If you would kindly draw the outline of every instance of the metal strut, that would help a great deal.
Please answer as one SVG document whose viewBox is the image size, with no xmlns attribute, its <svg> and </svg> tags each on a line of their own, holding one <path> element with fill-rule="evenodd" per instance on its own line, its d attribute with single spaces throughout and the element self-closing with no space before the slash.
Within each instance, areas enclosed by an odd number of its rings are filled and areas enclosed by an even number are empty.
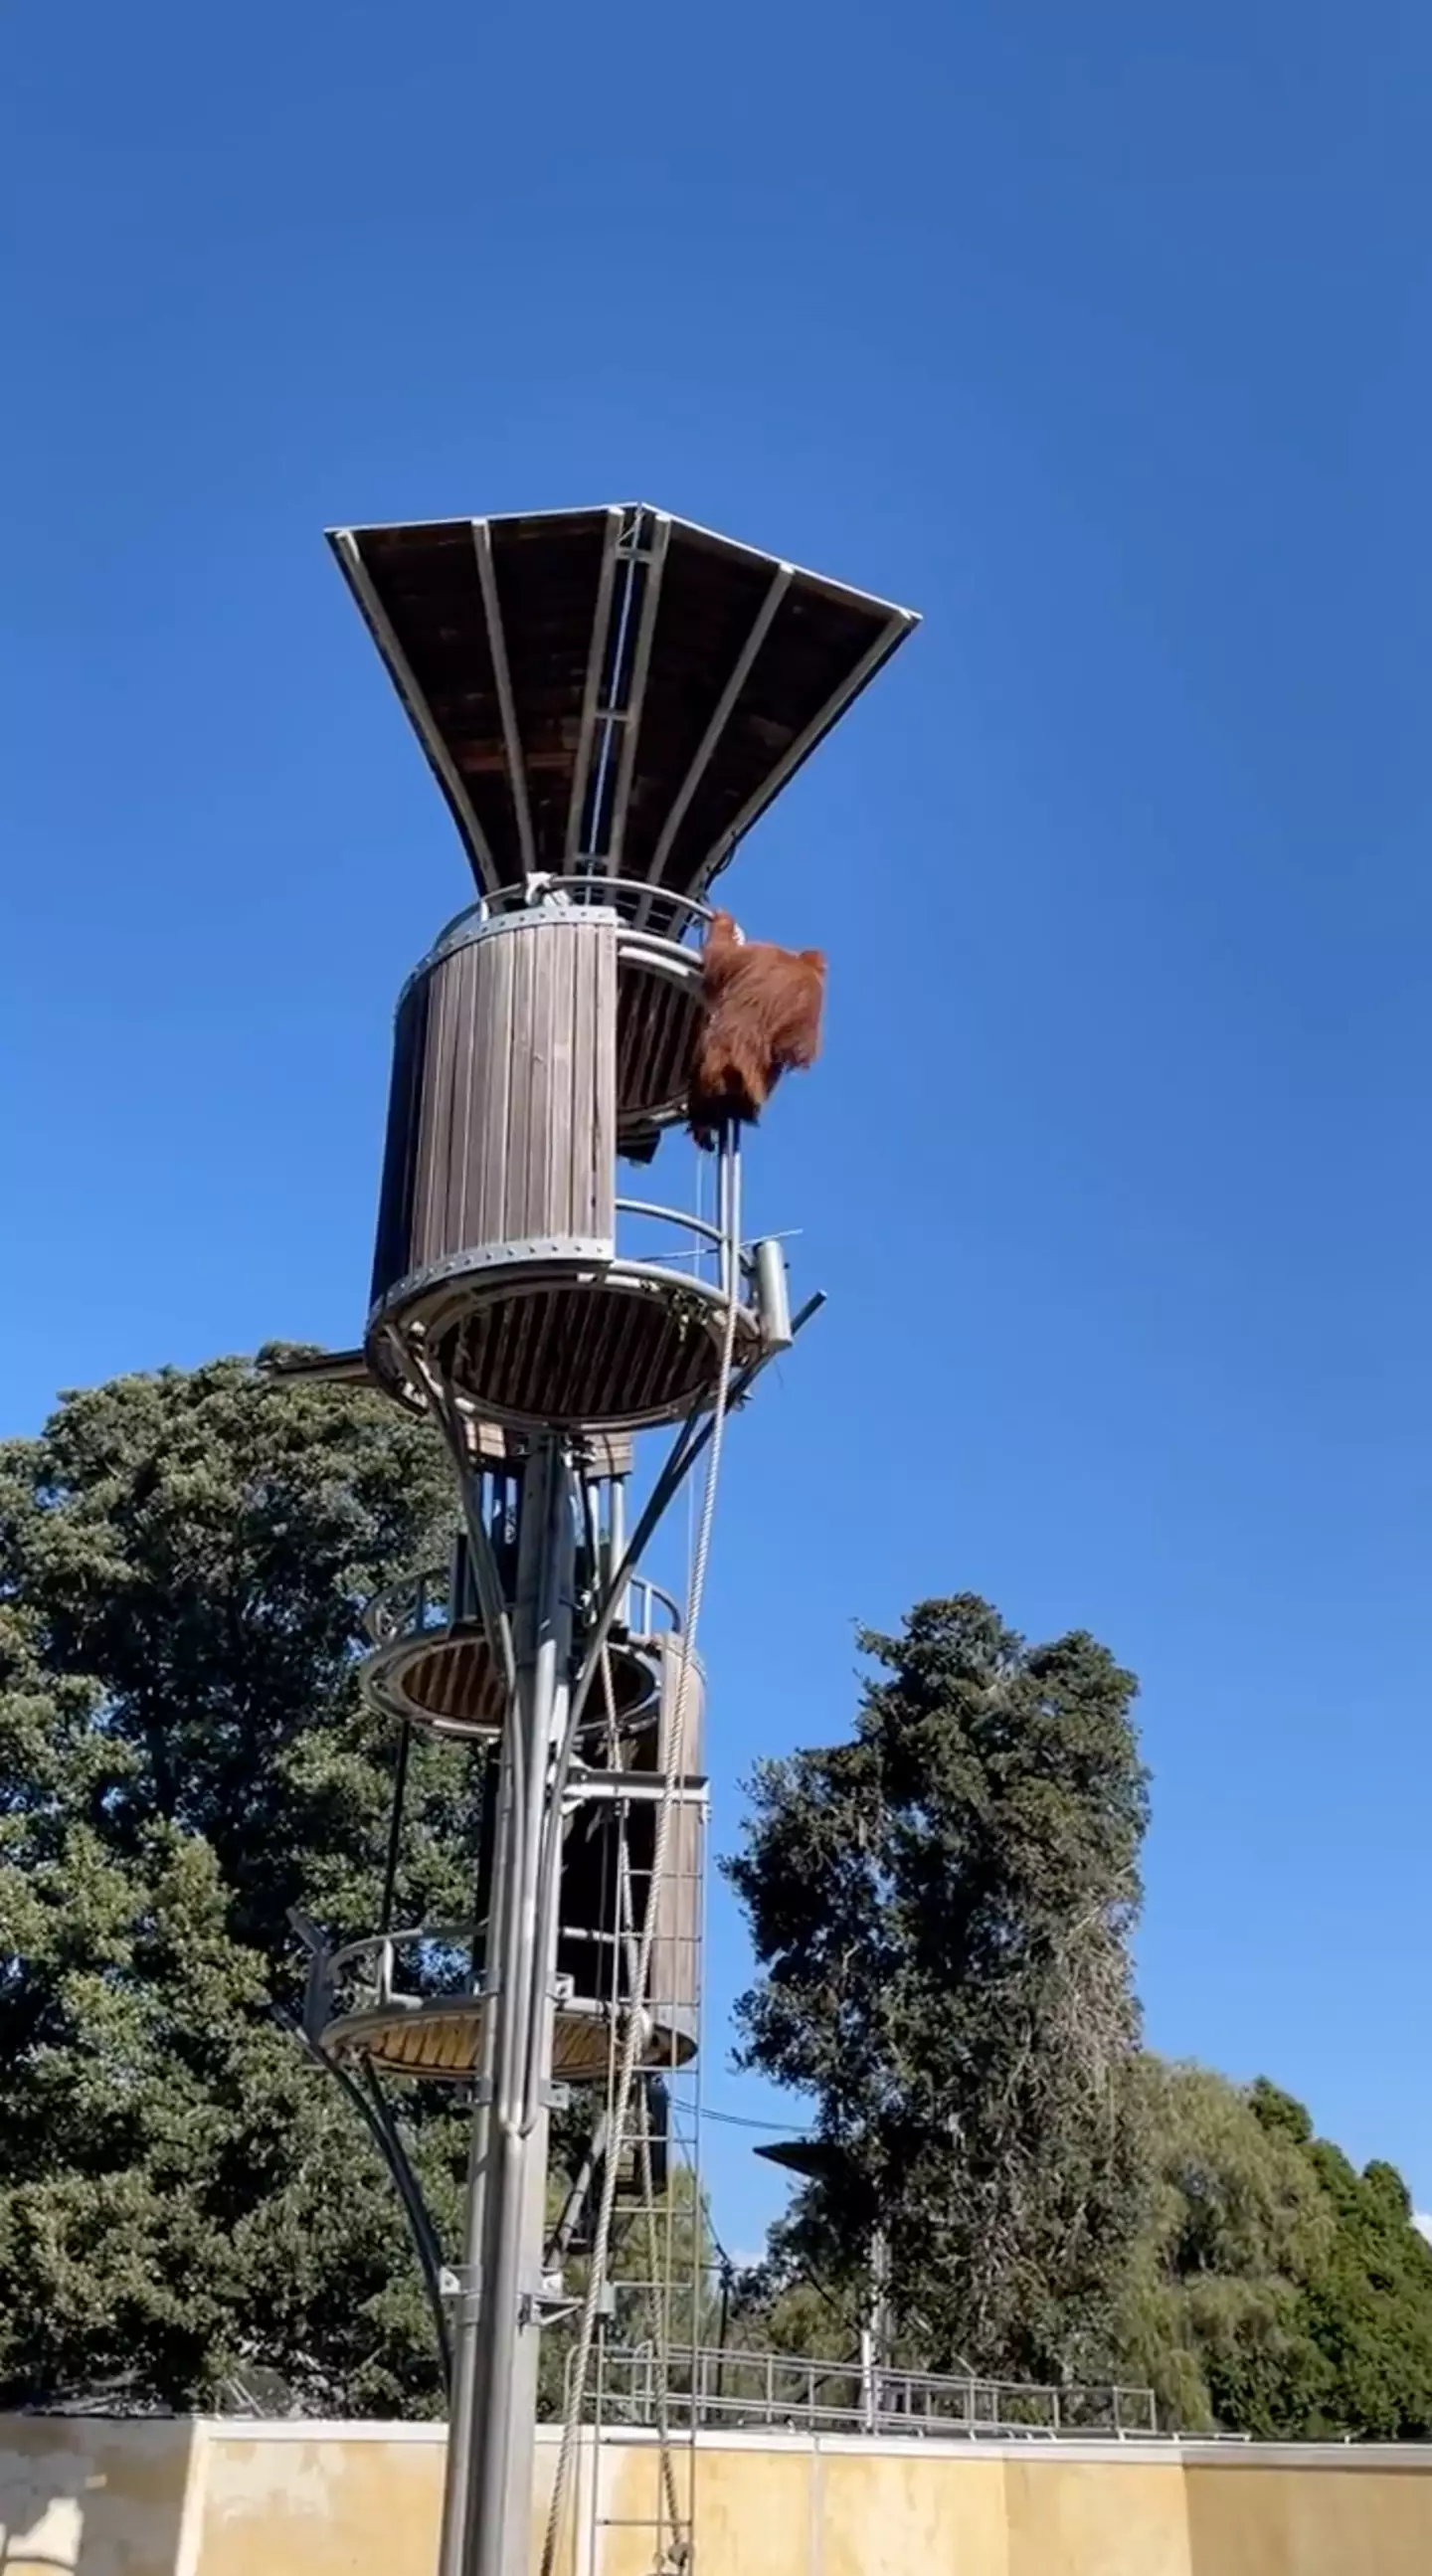
<svg viewBox="0 0 1432 2576">
<path fill-rule="evenodd" d="M 549 1904 L 540 1903 L 545 1822 L 554 1758 L 567 1724 L 575 1553 L 574 1474 L 566 1444 L 550 1433 L 534 1438 L 525 1470 L 514 1629 L 514 1689 L 503 1739 L 498 1841 L 484 1974 L 489 2042 L 487 2079 L 475 2109 L 470 2180 L 469 2250 L 455 2380 L 452 2434 L 457 2448 L 448 2478 L 440 2576 L 513 2576 L 525 2553 L 533 2480 L 538 2349 L 543 2315 L 542 2255 L 557 1928 L 556 1879 Z"/>
</svg>

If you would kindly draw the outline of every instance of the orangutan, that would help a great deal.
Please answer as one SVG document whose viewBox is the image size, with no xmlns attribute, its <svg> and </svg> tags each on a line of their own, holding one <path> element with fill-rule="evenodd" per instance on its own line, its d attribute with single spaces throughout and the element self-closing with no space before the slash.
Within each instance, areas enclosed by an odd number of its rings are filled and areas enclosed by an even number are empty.
<svg viewBox="0 0 1432 2576">
<path fill-rule="evenodd" d="M 827 959 L 821 951 L 794 952 L 769 943 L 747 941 L 729 913 L 717 910 L 711 918 L 701 960 L 705 1018 L 697 1045 L 688 1094 L 688 1121 L 695 1140 L 709 1151 L 724 1124 L 754 1123 L 783 1071 L 809 1068 L 819 1053 Z"/>
</svg>

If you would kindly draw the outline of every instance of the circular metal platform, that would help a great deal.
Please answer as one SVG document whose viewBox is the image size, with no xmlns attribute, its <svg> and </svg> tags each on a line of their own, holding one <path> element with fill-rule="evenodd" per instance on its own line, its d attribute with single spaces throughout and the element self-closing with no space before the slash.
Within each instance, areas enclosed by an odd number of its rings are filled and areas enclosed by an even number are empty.
<svg viewBox="0 0 1432 2576">
<path fill-rule="evenodd" d="M 418 1999 L 394 1995 L 335 2016 L 322 2031 L 318 2044 L 335 2059 L 364 2055 L 382 2072 L 421 2080 L 470 2081 L 479 2069 L 488 1999 L 479 1993 Z M 595 2002 L 569 2000 L 556 2006 L 551 2074 L 556 2082 L 595 2084 L 607 2079 L 613 2041 L 611 2012 Z M 683 2066 L 695 2055 L 695 2031 L 671 2010 L 658 2008 L 637 2066 L 651 2072 Z"/>
<path fill-rule="evenodd" d="M 500 1734 L 507 1715 L 506 1683 L 480 1626 L 465 1624 L 435 1632 L 402 1634 L 384 1642 L 365 1660 L 360 1677 L 365 1696 L 382 1714 L 442 1739 L 463 1741 Z M 634 1645 L 613 1641 L 608 1654 L 615 1717 L 620 1728 L 636 1728 L 655 1715 L 660 1676 L 653 1659 Z"/>
<path fill-rule="evenodd" d="M 632 1431 L 678 1420 L 717 1394 L 727 1302 L 715 1287 L 653 1263 L 616 1259 L 595 1262 L 582 1244 L 489 1247 L 399 1280 L 372 1310 L 367 1326 L 366 1353 L 375 1377 L 402 1400 L 410 1382 L 390 1328 L 420 1329 L 427 1357 L 455 1394 L 491 1419 L 514 1427 Z M 762 1345 L 757 1315 L 743 1305 L 737 1310 L 734 1359 L 738 1370 L 759 1356 Z"/>
</svg>

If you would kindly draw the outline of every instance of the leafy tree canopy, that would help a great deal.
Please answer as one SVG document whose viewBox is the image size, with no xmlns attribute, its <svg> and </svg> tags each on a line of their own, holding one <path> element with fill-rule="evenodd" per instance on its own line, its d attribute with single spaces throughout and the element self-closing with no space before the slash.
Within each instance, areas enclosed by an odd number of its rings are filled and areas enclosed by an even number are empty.
<svg viewBox="0 0 1432 2576">
<path fill-rule="evenodd" d="M 431 2331 L 392 2187 L 351 2111 L 272 2018 L 271 2003 L 297 1991 L 288 1906 L 298 1901 L 348 1937 L 374 1927 L 394 1748 L 360 1705 L 354 1672 L 363 1600 L 430 1549 L 446 1509 L 442 1465 L 424 1432 L 366 1394 L 267 1384 L 244 1362 L 229 1362 L 125 1380 L 65 1399 L 41 1437 L 0 1448 L 0 2403 L 39 2402 L 119 2376 L 151 2402 L 212 2402 L 227 2377 L 250 2362 L 278 2370 L 303 2402 L 378 2412 L 437 2402 Z M 416 1753 L 403 1886 L 412 1912 L 451 1920 L 469 1908 L 464 1857 L 471 1785 L 458 1756 L 429 1747 Z M 414 2147 L 441 2216 L 454 2208 L 462 2142 L 451 2113 L 414 2098 Z"/>
<path fill-rule="evenodd" d="M 136 2402 L 213 2405 L 234 2377 L 268 2374 L 316 2411 L 420 2412 L 441 2403 L 433 2334 L 394 2192 L 353 2110 L 274 2019 L 298 1994 L 290 1905 L 351 1938 L 376 1926 L 395 1746 L 356 1688 L 365 1600 L 447 1543 L 448 1476 L 427 1431 L 364 1392 L 273 1384 L 237 1359 L 67 1396 L 40 1437 L 0 1446 L 0 2405 L 44 2402 L 119 2381 Z M 872 1669 L 849 1737 L 760 1767 L 745 1846 L 728 1868 L 750 1916 L 759 1974 L 741 2009 L 748 2059 L 808 2096 L 827 2164 L 774 2233 L 768 2263 L 719 2297 L 705 2212 L 681 2183 L 662 2218 L 667 2264 L 703 2280 L 703 2333 L 845 2360 L 860 2330 L 876 2216 L 886 2239 L 895 2359 L 1013 2375 L 1151 2380 L 1168 2422 L 1276 2435 L 1432 2436 L 1432 2263 L 1399 2174 L 1379 2161 L 1358 2172 L 1289 2095 L 1141 2054 L 1128 1957 L 1145 1807 L 1128 1675 L 1084 1633 L 1031 1647 L 967 1594 L 914 1608 L 895 1637 L 866 1636 Z M 404 1919 L 453 1922 L 470 1912 L 477 1781 L 459 1752 L 414 1745 L 399 1889 Z M 415 2087 L 404 2129 L 441 2234 L 454 2241 L 466 2119 L 438 2089 Z M 628 2213 L 618 2260 L 639 2323 L 646 2236 Z M 579 2164 L 586 2119 L 559 2122 L 558 2163 Z"/>
</svg>

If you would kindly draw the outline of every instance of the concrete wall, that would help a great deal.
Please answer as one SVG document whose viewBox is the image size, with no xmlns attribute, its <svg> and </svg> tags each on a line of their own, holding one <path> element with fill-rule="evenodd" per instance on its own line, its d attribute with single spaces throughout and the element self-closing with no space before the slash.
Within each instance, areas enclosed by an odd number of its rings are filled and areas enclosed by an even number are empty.
<svg viewBox="0 0 1432 2576">
<path fill-rule="evenodd" d="M 1071 2444 L 1061 2446 L 870 2443 L 755 2434 L 705 2437 L 695 2460 L 697 2576 L 1432 2576 L 1432 2450 Z M 434 2576 L 444 2446 L 440 2427 L 116 2422 L 12 2417 L 0 2421 L 0 2576 Z M 659 2464 L 648 2442 L 612 2440 L 580 2463 L 575 2544 L 563 2549 L 562 2576 L 651 2576 Z M 555 2449 L 542 2442 L 533 2542 L 544 2524 Z M 692 2462 L 678 2454 L 683 2505 Z"/>
<path fill-rule="evenodd" d="M 193 2469 L 204 2429 L 188 2421 L 138 2422 L 32 2417 L 0 2418 L 0 2576 L 131 2576 L 172 2576 L 180 2564 L 195 2569 L 192 2544 L 194 2516 Z"/>
</svg>

